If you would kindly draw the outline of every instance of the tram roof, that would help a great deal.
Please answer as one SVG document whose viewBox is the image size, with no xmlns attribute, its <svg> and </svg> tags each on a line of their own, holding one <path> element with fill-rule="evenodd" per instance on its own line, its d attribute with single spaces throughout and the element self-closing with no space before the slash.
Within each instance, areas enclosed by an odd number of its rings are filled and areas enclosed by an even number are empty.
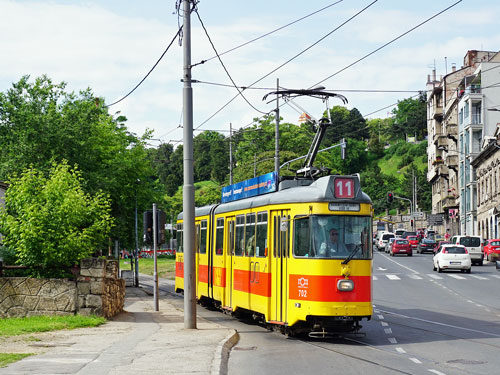
<svg viewBox="0 0 500 375">
<path fill-rule="evenodd" d="M 362 191 L 358 175 L 344 176 L 331 175 L 322 177 L 314 181 L 310 180 L 285 180 L 279 183 L 279 191 L 258 196 L 243 199 L 226 203 L 201 207 L 195 209 L 196 216 L 201 216 L 208 215 L 213 210 L 215 210 L 215 214 L 270 205 L 292 203 L 322 202 L 336 202 L 365 203 L 372 203 L 370 197 Z M 354 198 L 348 200 L 344 199 L 335 198 L 334 191 L 334 180 L 339 177 L 344 178 L 348 177 L 353 178 L 355 183 L 354 188 L 355 191 Z M 177 219 L 182 219 L 184 214 L 180 213 Z"/>
</svg>

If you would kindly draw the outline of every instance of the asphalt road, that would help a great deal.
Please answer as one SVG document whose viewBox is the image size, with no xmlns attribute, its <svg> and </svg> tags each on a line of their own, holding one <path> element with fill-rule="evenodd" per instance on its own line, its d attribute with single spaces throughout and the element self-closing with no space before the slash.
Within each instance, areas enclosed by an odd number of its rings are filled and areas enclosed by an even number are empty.
<svg viewBox="0 0 500 375">
<path fill-rule="evenodd" d="M 256 325 L 236 320 L 216 311 L 210 311 L 198 306 L 197 311 L 203 317 L 235 329 L 240 333 L 240 340 L 231 352 L 228 365 L 229 375 L 256 374 L 363 374 L 434 374 L 439 375 L 486 374 L 500 374 L 500 272 L 497 272 L 493 263 L 487 263 L 483 266 L 473 266 L 471 275 L 453 271 L 438 273 L 432 270 L 432 254 L 414 254 L 413 257 L 391 257 L 381 252 L 374 252 L 373 277 L 374 314 L 372 320 L 363 322 L 362 335 L 353 335 L 324 339 L 302 338 L 289 338 Z M 182 306 L 182 297 L 178 302 Z"/>
</svg>

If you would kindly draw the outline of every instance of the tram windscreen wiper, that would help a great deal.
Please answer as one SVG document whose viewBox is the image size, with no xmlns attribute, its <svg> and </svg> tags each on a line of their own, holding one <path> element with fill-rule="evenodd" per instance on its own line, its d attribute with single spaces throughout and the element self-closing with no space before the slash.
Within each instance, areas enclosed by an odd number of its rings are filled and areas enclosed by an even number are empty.
<svg viewBox="0 0 500 375">
<path fill-rule="evenodd" d="M 353 250 L 349 256 L 340 264 L 348 264 L 349 262 L 356 254 L 361 248 L 361 246 L 359 243 Z"/>
</svg>

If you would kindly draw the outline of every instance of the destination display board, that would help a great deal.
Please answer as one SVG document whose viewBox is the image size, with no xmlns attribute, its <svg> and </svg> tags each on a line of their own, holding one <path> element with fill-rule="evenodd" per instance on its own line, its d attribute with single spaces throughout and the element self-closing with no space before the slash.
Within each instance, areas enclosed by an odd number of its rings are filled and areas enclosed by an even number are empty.
<svg viewBox="0 0 500 375">
<path fill-rule="evenodd" d="M 225 203 L 254 196 L 275 192 L 277 187 L 277 176 L 276 172 L 271 172 L 264 175 L 258 176 L 254 178 L 230 185 L 222 188 L 222 193 L 221 202 Z"/>
</svg>

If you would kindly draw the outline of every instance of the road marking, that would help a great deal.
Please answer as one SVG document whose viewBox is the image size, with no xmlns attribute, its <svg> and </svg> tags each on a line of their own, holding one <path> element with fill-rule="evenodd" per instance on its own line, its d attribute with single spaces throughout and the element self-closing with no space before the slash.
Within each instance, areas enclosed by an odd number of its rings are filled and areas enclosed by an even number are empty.
<svg viewBox="0 0 500 375">
<path fill-rule="evenodd" d="M 378 315 L 378 318 L 381 320 L 385 319 L 384 318 L 384 316 L 382 315 Z"/>
<path fill-rule="evenodd" d="M 433 373 L 437 375 L 447 375 L 439 371 L 432 369 L 428 369 L 428 371 Z"/>
<path fill-rule="evenodd" d="M 384 322 L 381 322 L 381 325 L 386 327 L 387 325 L 388 327 L 388 323 Z"/>
<path fill-rule="evenodd" d="M 422 277 L 416 274 L 412 274 L 408 275 L 408 277 L 415 280 L 419 280 L 423 279 Z"/>
<path fill-rule="evenodd" d="M 489 275 L 492 277 L 500 279 L 500 276 L 498 275 Z"/>
<path fill-rule="evenodd" d="M 392 333 L 392 329 L 391 328 L 388 328 L 384 329 L 384 330 L 386 334 L 391 334 Z"/>
<path fill-rule="evenodd" d="M 396 350 L 398 353 L 405 354 L 406 352 L 403 348 L 399 347 L 397 347 Z"/>
<path fill-rule="evenodd" d="M 375 276 L 374 276 L 371 278 L 375 281 L 379 279 Z"/>
<path fill-rule="evenodd" d="M 415 274 L 419 274 L 419 272 L 412 269 L 399 263 L 396 261 L 385 255 L 383 256 L 387 258 L 387 260 L 388 260 L 408 270 L 414 273 Z"/>
<path fill-rule="evenodd" d="M 380 267 L 376 268 L 381 271 L 387 271 L 387 269 Z"/>
<path fill-rule="evenodd" d="M 416 358 L 409 358 L 411 361 L 417 364 L 421 364 L 422 362 Z"/>
<path fill-rule="evenodd" d="M 433 279 L 439 280 L 444 278 L 442 277 L 437 275 L 431 274 L 426 274 Z"/>
<path fill-rule="evenodd" d="M 396 344 L 397 342 L 396 338 L 392 337 L 393 338 L 388 338 L 388 341 L 392 343 L 392 344 Z"/>
<path fill-rule="evenodd" d="M 385 275 L 388 279 L 393 280 L 400 280 L 400 278 L 398 276 L 390 274 L 386 275 Z"/>
<path fill-rule="evenodd" d="M 479 333 L 490 336 L 500 338 L 500 335 L 484 331 L 480 331 L 478 330 L 461 327 L 453 325 L 437 322 L 429 320 L 417 318 L 402 314 L 395 313 L 390 311 L 382 310 L 380 310 L 386 314 L 388 314 L 414 320 L 423 322 L 440 326 L 451 328 L 458 329 L 471 332 Z"/>
<path fill-rule="evenodd" d="M 474 275 L 470 275 L 470 276 L 480 280 L 488 280 L 487 278 L 480 276 Z"/>
<path fill-rule="evenodd" d="M 464 277 L 459 275 L 452 274 L 447 275 L 453 278 L 458 279 L 459 279 L 463 280 L 467 278 Z"/>
</svg>

